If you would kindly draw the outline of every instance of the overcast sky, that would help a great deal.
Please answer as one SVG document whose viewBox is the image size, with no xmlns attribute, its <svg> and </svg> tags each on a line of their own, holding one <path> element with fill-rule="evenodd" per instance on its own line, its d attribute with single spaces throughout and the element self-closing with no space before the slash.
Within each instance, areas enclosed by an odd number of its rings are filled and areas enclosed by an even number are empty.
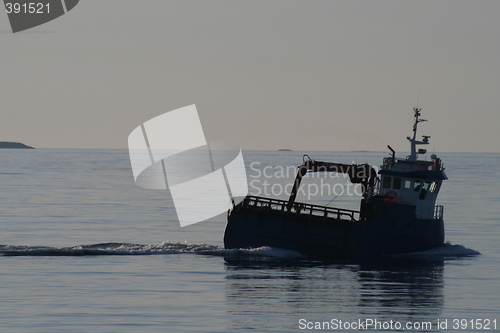
<svg viewBox="0 0 500 333">
<path fill-rule="evenodd" d="M 245 149 L 344 150 L 385 150 L 388 143 L 398 151 L 409 151 L 405 137 L 411 134 L 413 108 L 418 104 L 427 123 L 421 125 L 420 134 L 431 135 L 430 151 L 500 152 L 500 1 L 334 1 L 254 1 L 82 0 L 73 10 L 58 19 L 21 33 L 12 34 L 6 13 L 0 13 L 0 141 L 19 141 L 36 147 L 57 148 L 127 148 L 128 134 L 141 123 L 165 112 L 196 103 L 208 141 L 231 142 Z"/>
</svg>

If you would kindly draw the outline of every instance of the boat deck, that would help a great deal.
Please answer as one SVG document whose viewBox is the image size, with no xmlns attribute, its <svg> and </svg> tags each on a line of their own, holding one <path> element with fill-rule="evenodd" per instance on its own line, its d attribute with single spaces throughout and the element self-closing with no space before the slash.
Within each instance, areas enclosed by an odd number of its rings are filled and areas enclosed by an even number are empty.
<svg viewBox="0 0 500 333">
<path fill-rule="evenodd" d="M 279 212 L 283 214 L 294 214 L 298 217 L 303 218 L 308 216 L 315 219 L 321 218 L 325 221 L 331 219 L 355 222 L 359 220 L 359 211 L 315 205 L 295 202 L 289 213 L 286 208 L 288 201 L 276 199 L 254 196 L 247 196 L 241 204 L 244 209 L 247 208 L 263 211 L 274 212 Z"/>
</svg>

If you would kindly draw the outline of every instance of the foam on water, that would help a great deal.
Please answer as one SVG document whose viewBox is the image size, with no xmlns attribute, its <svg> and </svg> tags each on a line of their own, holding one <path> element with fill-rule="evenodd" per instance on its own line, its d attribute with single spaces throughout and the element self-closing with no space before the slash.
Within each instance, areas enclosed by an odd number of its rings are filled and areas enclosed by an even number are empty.
<svg viewBox="0 0 500 333">
<path fill-rule="evenodd" d="M 165 242 L 159 245 L 149 244 L 117 243 L 103 243 L 88 245 L 82 245 L 58 248 L 54 247 L 26 246 L 0 245 L 0 254 L 11 256 L 75 256 L 98 255 L 162 255 L 186 253 L 207 254 L 218 254 L 225 251 L 222 247 L 205 244 L 194 244 L 172 243 Z"/>
<path fill-rule="evenodd" d="M 262 247 L 251 249 L 237 249 L 227 250 L 222 247 L 206 244 L 197 244 L 171 243 L 165 242 L 159 245 L 149 244 L 117 243 L 105 243 L 58 248 L 54 247 L 30 246 L 0 245 L 0 254 L 6 256 L 84 256 L 107 255 L 158 255 L 181 254 L 195 254 L 221 256 L 239 256 L 243 255 L 251 257 L 263 257 L 292 258 L 303 257 L 301 254 L 294 251 L 268 247 Z"/>
<path fill-rule="evenodd" d="M 294 259 L 303 258 L 303 255 L 295 251 L 277 248 L 267 247 L 263 247 L 247 249 L 237 249 L 227 250 L 220 246 L 216 246 L 207 244 L 197 244 L 175 243 L 165 242 L 159 245 L 149 244 L 117 243 L 103 243 L 88 245 L 82 245 L 58 248 L 54 247 L 32 246 L 0 245 L 0 255 L 7 256 L 85 256 L 108 255 L 158 255 L 181 254 L 195 254 L 219 256 L 243 256 L 251 258 L 263 258 L 261 257 L 284 259 Z M 453 245 L 449 243 L 442 246 L 428 250 L 404 255 L 405 256 L 430 257 L 434 256 L 449 257 L 471 256 L 480 254 L 479 252 L 472 249 L 467 248 L 462 245 Z"/>
<path fill-rule="evenodd" d="M 471 256 L 480 255 L 481 253 L 477 251 L 458 244 L 454 245 L 448 242 L 441 246 L 424 251 L 416 252 L 405 255 L 406 256 L 435 256 L 450 257 L 454 257 Z"/>
<path fill-rule="evenodd" d="M 245 254 L 251 256 L 273 257 L 280 258 L 302 258 L 306 256 L 298 252 L 291 250 L 263 246 L 263 247 L 247 249 L 242 249 L 238 250 L 240 254 Z"/>
</svg>

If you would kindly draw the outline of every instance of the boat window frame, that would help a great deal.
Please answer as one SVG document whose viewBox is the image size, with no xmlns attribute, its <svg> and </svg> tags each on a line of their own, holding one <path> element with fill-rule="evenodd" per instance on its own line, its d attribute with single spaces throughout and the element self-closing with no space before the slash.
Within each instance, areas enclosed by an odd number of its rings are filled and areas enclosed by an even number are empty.
<svg viewBox="0 0 500 333">
<path fill-rule="evenodd" d="M 411 189 L 413 184 L 412 180 L 410 179 L 405 179 L 404 184 L 403 190 L 404 189 L 405 190 Z"/>
<path fill-rule="evenodd" d="M 419 199 L 422 200 L 424 200 L 429 189 L 431 184 L 431 181 L 424 181 L 422 184 L 421 190 L 419 195 Z"/>
<path fill-rule="evenodd" d="M 393 181 L 392 182 L 392 187 L 393 189 L 397 189 L 397 190 L 401 189 L 402 178 L 398 177 L 394 177 Z"/>
<path fill-rule="evenodd" d="M 436 181 L 432 182 L 432 183 L 429 188 L 429 192 L 432 193 L 436 193 L 436 195 L 439 191 L 441 184 L 441 182 Z"/>
<path fill-rule="evenodd" d="M 415 192 L 419 192 L 422 186 L 423 181 L 421 180 L 416 180 L 412 183 L 414 184 L 413 189 Z"/>
<path fill-rule="evenodd" d="M 392 181 L 392 177 L 390 176 L 383 176 L 382 181 L 382 188 L 386 189 L 391 188 Z"/>
</svg>

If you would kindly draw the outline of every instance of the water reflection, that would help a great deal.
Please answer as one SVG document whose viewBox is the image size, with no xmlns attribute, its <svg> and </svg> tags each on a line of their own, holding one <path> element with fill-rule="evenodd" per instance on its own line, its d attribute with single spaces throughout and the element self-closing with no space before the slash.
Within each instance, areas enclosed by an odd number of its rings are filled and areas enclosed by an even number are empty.
<svg viewBox="0 0 500 333">
<path fill-rule="evenodd" d="M 435 258 L 431 260 L 413 259 L 388 259 L 351 264 L 293 261 L 276 262 L 271 261 L 237 260 L 226 260 L 227 279 L 226 300 L 230 320 L 229 329 L 236 330 L 244 328 L 262 331 L 284 332 L 299 331 L 299 320 L 304 319 L 308 321 L 330 321 L 334 319 L 345 321 L 357 321 L 369 318 L 384 321 L 399 321 L 403 323 L 411 321 L 432 321 L 434 327 L 444 305 L 443 284 L 444 259 Z"/>
</svg>

